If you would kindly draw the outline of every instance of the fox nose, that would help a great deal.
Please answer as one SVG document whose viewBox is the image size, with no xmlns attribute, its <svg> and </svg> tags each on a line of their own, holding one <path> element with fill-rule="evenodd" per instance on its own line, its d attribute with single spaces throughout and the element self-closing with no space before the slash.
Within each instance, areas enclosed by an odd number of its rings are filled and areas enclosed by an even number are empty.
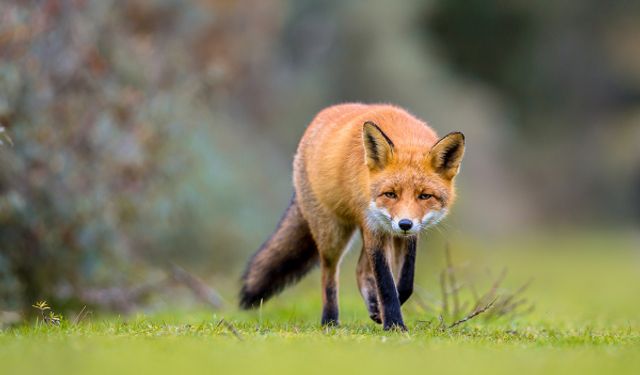
<svg viewBox="0 0 640 375">
<path fill-rule="evenodd" d="M 406 231 L 412 228 L 413 223 L 411 220 L 407 219 L 403 219 L 398 222 L 399 227 L 404 231 Z"/>
</svg>

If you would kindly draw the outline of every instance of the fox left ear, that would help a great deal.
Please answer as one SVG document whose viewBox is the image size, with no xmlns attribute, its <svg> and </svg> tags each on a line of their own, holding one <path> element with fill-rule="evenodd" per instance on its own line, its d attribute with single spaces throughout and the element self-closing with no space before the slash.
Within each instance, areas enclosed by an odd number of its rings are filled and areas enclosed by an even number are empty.
<svg viewBox="0 0 640 375">
<path fill-rule="evenodd" d="M 452 179 L 458 174 L 461 162 L 464 154 L 465 144 L 465 136 L 460 132 L 453 132 L 446 135 L 436 142 L 429 153 L 428 158 L 428 162 L 435 171 L 447 179 Z"/>
<path fill-rule="evenodd" d="M 394 144 L 380 128 L 375 123 L 368 121 L 363 124 L 363 138 L 365 154 L 365 160 L 367 165 L 371 170 L 382 169 L 389 163 L 393 155 Z"/>
</svg>

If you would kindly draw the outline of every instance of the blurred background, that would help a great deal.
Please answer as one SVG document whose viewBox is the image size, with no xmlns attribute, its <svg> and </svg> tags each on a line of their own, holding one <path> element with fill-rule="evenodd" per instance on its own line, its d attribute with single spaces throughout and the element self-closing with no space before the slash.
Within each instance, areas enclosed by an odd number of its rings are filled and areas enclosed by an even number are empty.
<svg viewBox="0 0 640 375">
<path fill-rule="evenodd" d="M 128 312 L 141 306 L 126 299 L 146 285 L 161 280 L 170 264 L 178 264 L 212 285 L 225 285 L 222 293 L 233 302 L 243 264 L 274 228 L 291 195 L 291 162 L 299 139 L 313 115 L 328 105 L 350 101 L 396 103 L 425 120 L 441 134 L 457 129 L 467 134 L 468 146 L 459 183 L 460 198 L 452 216 L 435 236 L 472 238 L 486 245 L 508 236 L 552 237 L 561 230 L 578 233 L 623 232 L 640 241 L 640 2 L 584 0 L 561 1 L 439 0 L 415 1 L 133 0 L 0 1 L 0 124 L 5 130 L 0 147 L 0 311 L 26 311 L 35 300 L 46 299 L 60 308 L 88 305 L 105 311 Z M 601 252 L 613 251 L 604 241 Z"/>
</svg>

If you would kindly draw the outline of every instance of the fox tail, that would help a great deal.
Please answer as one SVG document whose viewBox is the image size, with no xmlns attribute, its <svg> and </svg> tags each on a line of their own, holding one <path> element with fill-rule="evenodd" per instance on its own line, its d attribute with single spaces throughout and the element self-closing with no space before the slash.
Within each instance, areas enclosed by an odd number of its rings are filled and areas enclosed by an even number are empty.
<svg viewBox="0 0 640 375">
<path fill-rule="evenodd" d="M 240 307 L 244 309 L 254 308 L 278 293 L 287 286 L 296 282 L 318 264 L 319 256 L 316 244 L 312 236 L 307 222 L 302 215 L 294 194 L 290 204 L 272 235 L 251 258 L 242 277 L 242 287 L 240 293 Z"/>
</svg>

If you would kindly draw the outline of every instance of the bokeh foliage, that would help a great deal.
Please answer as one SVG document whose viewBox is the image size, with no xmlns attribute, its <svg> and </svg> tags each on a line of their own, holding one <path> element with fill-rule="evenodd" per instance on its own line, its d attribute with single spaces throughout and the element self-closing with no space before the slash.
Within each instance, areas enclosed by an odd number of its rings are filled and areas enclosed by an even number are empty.
<svg viewBox="0 0 640 375">
<path fill-rule="evenodd" d="M 630 2 L 571 1 L 567 2 L 442 1 L 366 2 L 179 0 L 45 0 L 0 3 L 0 122 L 14 142 L 0 146 L 0 309 L 15 309 L 43 298 L 57 305 L 82 304 L 81 291 L 89 287 L 128 286 L 152 277 L 172 260 L 199 272 L 236 278 L 238 267 L 272 229 L 291 194 L 290 161 L 305 126 L 319 109 L 340 101 L 380 101 L 397 103 L 429 121 L 441 134 L 457 128 L 467 134 L 469 147 L 460 184 L 460 200 L 453 223 L 464 232 L 499 233 L 542 225 L 607 226 L 635 224 L 640 216 L 640 126 L 640 68 L 638 7 Z"/>
</svg>

